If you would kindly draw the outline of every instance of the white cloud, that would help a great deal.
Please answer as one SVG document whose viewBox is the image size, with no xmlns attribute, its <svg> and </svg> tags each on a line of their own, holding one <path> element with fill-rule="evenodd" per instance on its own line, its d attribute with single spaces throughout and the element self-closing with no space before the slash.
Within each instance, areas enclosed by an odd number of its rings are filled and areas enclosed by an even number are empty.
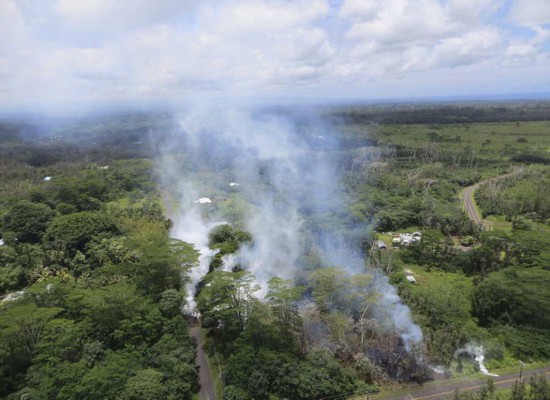
<svg viewBox="0 0 550 400">
<path fill-rule="evenodd" d="M 85 99 L 101 100 L 148 97 L 175 98 L 198 92 L 225 91 L 270 94 L 324 94 L 340 96 L 361 88 L 366 92 L 379 83 L 399 79 L 404 83 L 411 76 L 442 74 L 488 64 L 517 75 L 517 67 L 533 68 L 534 73 L 540 73 L 548 59 L 548 1 L 518 0 L 512 5 L 510 15 L 501 18 L 503 0 L 344 0 L 340 7 L 329 7 L 328 0 L 208 0 L 200 2 L 188 0 L 129 1 L 93 0 L 0 0 L 0 105 L 17 102 Z M 528 38 L 515 36 L 506 21 L 528 26 L 534 34 Z M 458 80 L 466 77 L 454 72 Z"/>
<path fill-rule="evenodd" d="M 480 30 L 469 32 L 465 34 L 446 39 L 442 41 L 434 47 L 432 55 L 432 65 L 438 66 L 451 67 L 472 64 L 487 59 L 495 58 L 503 50 L 503 40 L 500 34 L 496 29 L 485 28 Z"/>
<path fill-rule="evenodd" d="M 452 22 L 448 19 L 439 3 L 435 0 L 422 0 L 418 1 L 400 0 L 376 0 L 376 6 L 373 10 L 370 3 L 366 8 L 370 11 L 363 14 L 364 18 L 353 23 L 346 36 L 352 39 L 376 41 L 378 45 L 392 45 L 407 42 L 422 40 L 431 40 L 449 35 L 453 29 Z"/>
<path fill-rule="evenodd" d="M 550 1 L 546 0 L 514 0 L 509 13 L 509 18 L 514 22 L 518 24 L 532 27 L 539 25 L 550 24 Z"/>
<path fill-rule="evenodd" d="M 75 30 L 98 33 L 110 34 L 131 29 L 142 28 L 155 24 L 170 21 L 174 22 L 192 12 L 197 3 L 191 0 L 156 0 L 152 2 L 148 0 L 116 1 L 110 0 L 58 0 L 53 9 Z"/>
<path fill-rule="evenodd" d="M 224 7 L 218 8 L 213 14 L 217 16 L 220 31 L 227 33 L 250 33 L 254 34 L 292 29 L 314 21 L 327 15 L 329 9 L 326 1 L 322 0 L 270 1 L 266 2 L 250 0 L 236 2 L 231 2 Z"/>
</svg>

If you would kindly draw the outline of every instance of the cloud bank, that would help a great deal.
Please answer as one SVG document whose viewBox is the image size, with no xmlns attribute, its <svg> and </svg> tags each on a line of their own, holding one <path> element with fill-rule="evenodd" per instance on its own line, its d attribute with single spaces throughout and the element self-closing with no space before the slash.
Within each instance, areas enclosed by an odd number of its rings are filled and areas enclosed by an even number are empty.
<svg viewBox="0 0 550 400">
<path fill-rule="evenodd" d="M 550 68 L 550 4 L 545 0 L 376 0 L 371 1 L 285 0 L 151 1 L 63 0 L 0 0 L 0 106 L 34 102 L 163 99 L 177 100 L 201 93 L 232 93 L 258 96 L 393 97 L 455 94 L 550 90 L 547 72 Z"/>
</svg>

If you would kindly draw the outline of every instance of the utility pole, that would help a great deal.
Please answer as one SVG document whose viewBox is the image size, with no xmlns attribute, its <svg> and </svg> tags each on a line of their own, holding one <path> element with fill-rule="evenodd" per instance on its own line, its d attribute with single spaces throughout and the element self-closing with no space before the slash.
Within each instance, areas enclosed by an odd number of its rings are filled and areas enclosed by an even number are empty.
<svg viewBox="0 0 550 400">
<path fill-rule="evenodd" d="M 520 359 L 520 371 L 519 378 L 520 382 L 522 378 L 522 372 L 524 364 Z"/>
</svg>

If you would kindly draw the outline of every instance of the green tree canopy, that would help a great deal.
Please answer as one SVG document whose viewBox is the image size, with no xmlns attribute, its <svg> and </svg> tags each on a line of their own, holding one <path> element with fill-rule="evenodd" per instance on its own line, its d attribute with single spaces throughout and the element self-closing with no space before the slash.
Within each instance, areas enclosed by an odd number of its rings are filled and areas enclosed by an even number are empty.
<svg viewBox="0 0 550 400">
<path fill-rule="evenodd" d="M 73 257 L 78 250 L 85 251 L 92 241 L 99 241 L 103 238 L 112 236 L 121 233 L 118 225 L 114 218 L 108 214 L 99 212 L 80 212 L 66 215 L 62 215 L 54 219 L 46 232 L 45 238 L 48 246 L 56 250 L 63 251 L 66 256 Z"/>
<path fill-rule="evenodd" d="M 4 235 L 8 234 L 19 242 L 37 243 L 41 241 L 44 234 L 55 213 L 51 208 L 44 204 L 34 203 L 28 201 L 22 200 L 12 207 L 8 213 L 3 217 L 3 227 Z"/>
</svg>

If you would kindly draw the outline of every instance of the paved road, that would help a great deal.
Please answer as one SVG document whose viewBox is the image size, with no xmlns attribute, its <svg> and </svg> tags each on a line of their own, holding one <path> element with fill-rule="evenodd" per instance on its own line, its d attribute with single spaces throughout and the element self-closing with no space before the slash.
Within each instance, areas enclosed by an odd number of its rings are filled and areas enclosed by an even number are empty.
<svg viewBox="0 0 550 400">
<path fill-rule="evenodd" d="M 200 389 L 199 396 L 201 400 L 217 400 L 215 387 L 209 367 L 206 354 L 204 353 L 202 337 L 200 333 L 200 326 L 192 326 L 190 329 L 189 334 L 197 340 L 197 354 L 196 363 L 199 367 L 199 380 L 201 388 Z"/>
<path fill-rule="evenodd" d="M 371 396 L 370 399 L 377 400 L 438 400 L 451 399 L 457 389 L 461 392 L 465 391 L 478 390 L 487 383 L 487 378 L 482 378 L 455 382 L 442 381 L 437 385 L 431 385 L 428 387 L 423 387 L 416 389 L 412 389 L 409 393 L 391 396 Z M 510 387 L 515 383 L 518 378 L 518 372 L 493 378 L 496 387 L 500 389 Z M 541 374 L 547 377 L 550 376 L 550 367 L 547 367 L 523 372 L 522 377 L 525 378 L 537 374 Z M 363 399 L 367 399 L 365 396 Z"/>
<path fill-rule="evenodd" d="M 468 187 L 466 187 L 462 193 L 462 201 L 465 207 L 465 209 L 470 220 L 477 224 L 481 223 L 482 219 L 477 210 L 473 198 L 473 194 L 478 187 L 488 181 L 482 181 Z"/>
<path fill-rule="evenodd" d="M 462 194 L 461 198 L 468 216 L 474 223 L 478 224 L 482 224 L 483 222 L 482 216 L 477 210 L 473 196 L 473 194 L 478 187 L 492 181 L 498 180 L 513 175 L 518 172 L 520 172 L 523 170 L 520 168 L 516 170 L 516 171 L 502 175 L 482 181 L 470 186 L 465 188 Z"/>
</svg>

